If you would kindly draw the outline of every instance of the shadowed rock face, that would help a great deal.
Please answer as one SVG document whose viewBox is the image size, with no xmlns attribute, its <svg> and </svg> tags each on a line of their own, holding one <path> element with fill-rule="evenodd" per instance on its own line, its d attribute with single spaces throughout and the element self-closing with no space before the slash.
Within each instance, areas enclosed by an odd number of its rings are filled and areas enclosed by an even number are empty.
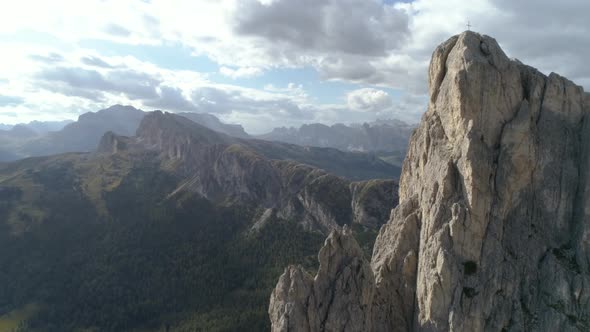
<svg viewBox="0 0 590 332">
<path fill-rule="evenodd" d="M 370 331 L 420 331 L 441 330 L 464 331 L 573 331 L 590 329 L 590 182 L 587 172 L 590 167 L 590 97 L 578 86 L 554 73 L 547 76 L 506 56 L 493 38 L 469 31 L 446 41 L 434 51 L 429 70 L 430 103 L 419 127 L 412 137 L 400 180 L 399 205 L 392 213 L 389 222 L 383 226 L 375 244 L 371 265 L 374 277 L 367 285 L 374 284 L 373 300 L 362 313 L 371 315 Z M 340 308 L 349 308 L 348 297 L 334 298 Z M 282 330 L 275 316 L 270 315 L 274 330 Z M 291 315 L 290 320 L 307 319 Z M 345 316 L 349 313 L 344 309 L 339 315 Z"/>
</svg>

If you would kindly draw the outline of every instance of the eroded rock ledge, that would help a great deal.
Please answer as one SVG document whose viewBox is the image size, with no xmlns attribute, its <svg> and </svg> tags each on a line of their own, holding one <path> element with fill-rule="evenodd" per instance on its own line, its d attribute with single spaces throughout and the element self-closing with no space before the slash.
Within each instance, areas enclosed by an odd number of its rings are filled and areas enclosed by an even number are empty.
<svg viewBox="0 0 590 332">
<path fill-rule="evenodd" d="M 298 267 L 288 267 L 273 293 L 269 310 L 274 331 L 485 331 L 590 331 L 590 180 L 587 175 L 590 164 L 590 96 L 580 87 L 553 72 L 548 76 L 507 57 L 493 38 L 472 32 L 465 32 L 446 41 L 434 51 L 429 70 L 430 103 L 419 127 L 412 137 L 400 180 L 399 204 L 378 236 L 369 269 L 345 231 L 333 233 L 320 253 L 320 270 L 314 279 Z M 351 266 L 345 279 L 363 287 L 350 288 L 336 272 L 342 266 Z M 318 303 L 329 303 L 329 310 L 319 308 Z M 333 245 L 344 237 L 346 245 Z M 326 251 L 334 258 L 325 260 Z"/>
</svg>

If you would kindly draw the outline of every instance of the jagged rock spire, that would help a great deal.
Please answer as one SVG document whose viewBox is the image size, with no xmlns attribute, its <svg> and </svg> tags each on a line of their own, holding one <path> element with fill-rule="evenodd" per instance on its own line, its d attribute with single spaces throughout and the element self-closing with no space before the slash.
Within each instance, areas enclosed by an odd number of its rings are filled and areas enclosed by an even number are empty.
<svg viewBox="0 0 590 332">
<path fill-rule="evenodd" d="M 273 323 L 273 331 L 366 331 L 371 330 L 371 314 L 370 309 L 375 288 L 373 275 L 368 261 L 364 258 L 363 253 L 348 227 L 344 226 L 343 230 L 335 230 L 329 236 L 319 254 L 319 260 L 320 264 L 317 276 L 313 278 L 299 266 L 289 266 L 285 272 L 280 278 L 276 288 L 271 295 L 269 314 Z"/>
<path fill-rule="evenodd" d="M 590 180 L 587 173 L 590 166 L 590 97 L 578 86 L 556 74 L 544 75 L 532 68 L 508 58 L 493 38 L 468 31 L 447 40 L 434 51 L 429 70 L 430 103 L 419 127 L 412 137 L 400 180 L 400 203 L 380 232 L 374 248 L 371 265 L 375 281 L 373 300 L 364 312 L 371 315 L 370 331 L 417 331 L 446 330 L 457 331 L 510 330 L 549 331 L 590 330 Z M 338 307 L 346 308 L 348 299 L 335 297 L 331 301 L 342 301 Z M 273 329 L 278 325 L 272 316 Z"/>
</svg>

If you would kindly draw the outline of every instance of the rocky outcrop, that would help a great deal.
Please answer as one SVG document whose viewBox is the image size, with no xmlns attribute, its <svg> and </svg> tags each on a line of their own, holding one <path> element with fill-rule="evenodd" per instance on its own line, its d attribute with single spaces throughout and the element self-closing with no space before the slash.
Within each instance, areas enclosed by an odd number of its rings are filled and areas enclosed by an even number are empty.
<svg viewBox="0 0 590 332">
<path fill-rule="evenodd" d="M 208 146 L 216 144 L 232 144 L 235 140 L 229 136 L 216 132 L 180 116 L 176 116 L 170 113 L 164 113 L 160 111 L 155 111 L 145 116 L 137 130 L 136 135 L 141 142 L 149 148 L 155 149 L 166 155 L 172 159 L 183 159 L 188 158 L 197 159 L 190 149 L 196 146 L 203 145 Z"/>
<path fill-rule="evenodd" d="M 127 150 L 127 148 L 131 140 L 127 137 L 117 135 L 111 131 L 105 133 L 101 139 L 96 151 L 99 153 L 115 154 L 121 151 Z"/>
<path fill-rule="evenodd" d="M 296 331 L 309 332 L 326 330 L 331 331 L 365 331 L 370 330 L 371 318 L 370 306 L 372 302 L 375 288 L 373 275 L 369 263 L 364 257 L 361 249 L 355 240 L 350 230 L 346 226 L 340 231 L 335 231 L 330 234 L 319 254 L 319 268 L 317 276 L 313 279 L 301 266 L 290 266 L 281 277 L 271 296 L 269 313 L 273 322 L 273 331 Z"/>
<path fill-rule="evenodd" d="M 363 311 L 371 316 L 371 331 L 584 331 L 590 329 L 590 183 L 588 176 L 590 145 L 590 98 L 581 87 L 554 73 L 547 76 L 506 56 L 494 39 L 470 31 L 447 40 L 434 51 L 429 70 L 430 103 L 419 127 L 412 137 L 400 181 L 399 204 L 381 230 L 375 245 L 371 264 L 375 285 L 373 300 Z M 277 317 L 271 314 L 273 330 L 278 330 Z M 346 303 L 346 297 L 331 299 Z"/>
<path fill-rule="evenodd" d="M 398 188 L 396 180 L 384 180 L 378 179 L 359 182 L 354 182 L 350 184 L 350 188 L 352 195 L 352 204 L 353 222 L 367 227 L 376 228 L 383 224 L 383 221 L 388 219 L 392 207 L 398 200 L 397 193 Z M 383 202 L 389 202 L 392 204 L 383 204 Z"/>
</svg>

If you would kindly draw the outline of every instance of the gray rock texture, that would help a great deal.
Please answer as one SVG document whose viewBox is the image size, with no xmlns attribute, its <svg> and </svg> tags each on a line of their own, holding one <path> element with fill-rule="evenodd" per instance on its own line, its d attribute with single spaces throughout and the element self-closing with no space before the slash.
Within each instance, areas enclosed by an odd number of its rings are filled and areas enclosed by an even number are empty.
<svg viewBox="0 0 590 332">
<path fill-rule="evenodd" d="M 371 329 L 371 313 L 370 308 L 375 290 L 373 274 L 368 261 L 364 258 L 362 250 L 354 239 L 351 231 L 346 226 L 341 230 L 336 230 L 330 234 L 319 254 L 319 260 L 320 264 L 317 276 L 313 278 L 299 266 L 289 266 L 285 272 L 280 278 L 276 288 L 271 295 L 269 313 L 273 322 L 273 331 L 366 331 Z"/>
<path fill-rule="evenodd" d="M 388 218 L 391 211 L 391 204 L 395 205 L 398 201 L 397 192 L 398 187 L 396 180 L 385 180 L 378 179 L 351 183 L 350 188 L 352 195 L 352 203 L 353 223 L 355 223 L 372 228 L 377 228 L 383 224 Z M 390 204 L 382 204 L 387 201 Z"/>
<path fill-rule="evenodd" d="M 375 287 L 372 303 L 364 308 L 364 314 L 371 316 L 371 321 L 358 331 L 590 331 L 590 156 L 590 98 L 581 87 L 554 73 L 548 76 L 507 57 L 493 38 L 472 32 L 465 32 L 446 41 L 434 51 L 429 70 L 430 103 L 419 127 L 412 137 L 400 180 L 399 197 L 400 203 L 380 232 L 375 244 L 371 264 Z M 340 308 L 348 308 L 350 298 L 334 296 L 329 300 Z M 273 330 L 279 330 L 280 317 L 271 315 Z M 269 309 L 272 314 L 281 303 L 276 298 Z M 349 312 L 341 311 L 332 315 L 348 316 Z M 321 326 L 319 330 L 336 331 Z M 314 282 L 323 277 L 319 273 Z"/>
</svg>

